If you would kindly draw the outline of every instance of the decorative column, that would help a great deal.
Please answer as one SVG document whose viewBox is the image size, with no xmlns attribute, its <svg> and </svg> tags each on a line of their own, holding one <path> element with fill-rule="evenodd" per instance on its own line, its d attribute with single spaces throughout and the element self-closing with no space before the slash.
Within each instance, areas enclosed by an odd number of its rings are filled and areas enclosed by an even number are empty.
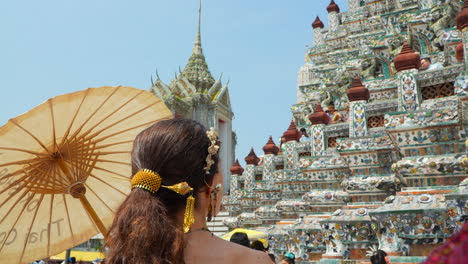
<svg viewBox="0 0 468 264">
<path fill-rule="evenodd" d="M 264 155 L 265 153 L 263 160 L 263 179 L 267 181 L 267 185 L 270 189 L 273 187 L 274 183 L 274 179 L 272 175 L 274 168 L 273 160 L 274 156 L 278 154 L 279 150 L 279 149 L 275 144 L 273 141 L 272 136 L 270 136 L 268 141 L 264 147 L 263 146 Z"/>
<path fill-rule="evenodd" d="M 340 11 L 339 6 L 333 1 L 335 0 L 331 0 L 330 4 L 327 6 L 327 10 L 329 14 L 329 27 L 331 31 L 335 31 L 338 27 L 339 23 L 339 15 Z"/>
<path fill-rule="evenodd" d="M 463 6 L 461 10 L 458 14 L 456 18 L 456 22 L 457 28 L 462 34 L 462 41 L 456 48 L 456 56 L 458 61 L 464 63 L 464 69 L 462 73 L 457 77 L 455 84 L 455 93 L 460 95 L 464 95 L 468 94 L 468 34 L 468 0 L 465 0 Z"/>
<path fill-rule="evenodd" d="M 273 207 L 274 204 L 281 199 L 281 190 L 275 184 L 275 177 L 273 177 L 273 173 L 275 169 L 274 158 L 279 152 L 279 148 L 275 144 L 271 136 L 270 136 L 268 141 L 263 148 L 264 153 L 263 164 L 263 179 L 266 184 L 265 188 L 262 190 L 256 190 L 262 200 L 261 204 L 271 206 L 265 211 L 271 211 L 264 214 L 269 214 L 268 218 L 270 221 L 274 219 L 279 219 L 279 214 L 276 213 L 276 208 Z"/>
<path fill-rule="evenodd" d="M 311 141 L 310 139 L 311 149 L 311 156 L 319 156 L 325 151 L 326 147 L 325 135 L 324 132 L 325 126 L 330 120 L 329 116 L 324 112 L 322 108 L 320 103 L 318 103 L 315 109 L 314 113 L 308 116 L 308 117 L 312 124 L 310 131 Z"/>
<path fill-rule="evenodd" d="M 297 130 L 294 121 L 291 121 L 290 125 L 288 128 L 288 130 L 283 133 L 284 143 L 283 142 L 284 148 L 283 146 L 284 152 L 283 151 L 284 161 L 284 168 L 290 170 L 297 168 L 298 160 L 298 154 L 296 150 L 297 141 L 298 141 L 301 135 L 301 132 Z"/>
<path fill-rule="evenodd" d="M 410 111 L 417 110 L 421 104 L 422 100 L 419 87 L 418 86 L 416 76 L 420 67 L 420 58 L 419 54 L 415 53 L 411 48 L 405 40 L 402 50 L 399 55 L 394 58 L 394 64 L 397 71 L 397 77 L 399 81 L 398 94 L 399 98 L 399 102 L 398 111 Z"/>
<path fill-rule="evenodd" d="M 243 209 L 243 213 L 252 213 L 258 206 L 260 201 L 259 200 L 257 194 L 253 191 L 256 186 L 255 181 L 255 170 L 260 160 L 256 155 L 253 148 L 252 148 L 249 154 L 245 159 L 246 163 L 246 167 L 244 173 L 243 173 L 245 185 L 243 196 L 241 202 Z"/>
<path fill-rule="evenodd" d="M 322 45 L 324 40 L 323 30 L 324 26 L 323 22 L 322 22 L 318 16 L 317 16 L 315 20 L 312 24 L 313 32 L 313 42 L 314 46 Z"/>
<path fill-rule="evenodd" d="M 241 204 L 239 200 L 241 198 L 242 192 L 239 185 L 239 178 L 242 174 L 244 170 L 239 163 L 237 159 L 236 161 L 230 169 L 231 174 L 230 181 L 230 188 L 229 195 L 225 195 L 222 202 L 223 210 L 227 210 L 230 216 L 233 217 L 239 215 L 242 211 Z M 232 224 L 236 227 L 236 222 Z"/>
<path fill-rule="evenodd" d="M 353 79 L 352 87 L 347 91 L 347 95 L 350 102 L 350 110 L 349 117 L 350 115 L 349 124 L 349 134 L 350 138 L 355 137 L 362 137 L 368 135 L 367 121 L 366 110 L 367 106 L 367 102 L 370 96 L 369 94 L 369 90 L 363 86 L 361 80 L 358 76 Z"/>
<path fill-rule="evenodd" d="M 231 174 L 230 183 L 230 191 L 239 190 L 239 176 L 241 176 L 244 170 L 239 163 L 240 162 L 236 159 L 235 163 L 234 163 L 230 169 Z"/>
<path fill-rule="evenodd" d="M 251 150 L 247 157 L 245 159 L 246 165 L 245 174 L 244 172 L 245 185 L 245 189 L 250 193 L 251 193 L 255 186 L 254 179 L 255 181 L 255 168 L 258 164 L 260 160 L 256 155 L 253 148 L 251 148 Z"/>
</svg>

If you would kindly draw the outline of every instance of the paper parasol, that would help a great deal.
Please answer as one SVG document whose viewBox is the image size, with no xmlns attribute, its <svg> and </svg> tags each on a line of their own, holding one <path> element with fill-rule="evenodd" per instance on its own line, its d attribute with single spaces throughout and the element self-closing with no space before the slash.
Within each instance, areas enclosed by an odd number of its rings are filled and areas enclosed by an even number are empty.
<svg viewBox="0 0 468 264">
<path fill-rule="evenodd" d="M 172 118 L 172 114 L 160 99 L 147 91 L 121 86 L 93 88 L 52 98 L 27 113 L 8 121 L 0 130 L 0 263 L 5 264 L 25 263 L 50 256 L 84 242 L 99 233 L 105 234 L 113 219 L 114 213 L 129 192 L 131 172 L 130 155 L 133 140 L 140 131 L 160 120 Z"/>
</svg>

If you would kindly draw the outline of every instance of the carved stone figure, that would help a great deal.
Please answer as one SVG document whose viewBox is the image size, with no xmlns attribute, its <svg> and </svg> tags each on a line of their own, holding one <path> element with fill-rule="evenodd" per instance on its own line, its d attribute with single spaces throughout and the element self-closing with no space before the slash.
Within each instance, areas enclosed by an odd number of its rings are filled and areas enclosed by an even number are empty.
<svg viewBox="0 0 468 264">
<path fill-rule="evenodd" d="M 439 5 L 435 7 L 430 11 L 433 17 L 433 21 L 430 23 L 429 28 L 434 34 L 436 36 L 432 42 L 432 47 L 433 45 L 434 50 L 439 51 L 443 50 L 443 42 L 442 37 L 446 29 L 455 26 L 455 20 L 457 13 L 458 9 L 455 8 L 456 3 L 451 3 L 457 1 L 450 1 L 445 5 Z"/>
<path fill-rule="evenodd" d="M 368 58 L 364 59 L 361 63 L 361 68 L 362 70 L 360 76 L 361 74 L 361 78 L 366 79 L 375 78 L 378 68 L 378 64 L 376 56 L 371 58 Z"/>
</svg>

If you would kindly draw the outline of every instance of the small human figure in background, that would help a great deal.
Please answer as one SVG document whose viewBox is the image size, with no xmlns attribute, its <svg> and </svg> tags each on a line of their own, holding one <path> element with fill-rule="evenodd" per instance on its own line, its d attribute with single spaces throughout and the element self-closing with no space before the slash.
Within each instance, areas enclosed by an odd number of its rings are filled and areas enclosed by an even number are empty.
<svg viewBox="0 0 468 264">
<path fill-rule="evenodd" d="M 76 264 L 76 258 L 74 257 L 69 257 L 68 259 L 68 263 L 71 264 Z M 65 264 L 66 263 L 65 259 L 61 264 Z"/>
<path fill-rule="evenodd" d="M 231 242 L 251 248 L 250 247 L 250 242 L 246 233 L 240 232 L 236 232 L 231 236 L 230 241 Z"/>
<path fill-rule="evenodd" d="M 420 70 L 425 70 L 429 71 L 443 68 L 443 65 L 439 63 L 432 63 L 431 58 L 429 57 L 423 57 L 421 60 L 421 65 Z"/>
<path fill-rule="evenodd" d="M 336 123 L 341 121 L 342 117 L 340 113 L 341 112 L 336 111 L 336 110 L 333 104 L 330 104 L 325 112 L 329 117 L 329 124 L 331 124 Z"/>
<path fill-rule="evenodd" d="M 285 141 L 285 137 L 282 136 L 279 140 L 280 144 L 279 142 L 279 150 L 278 155 L 282 154 L 284 152 L 283 148 L 283 144 L 284 144 L 286 140 Z"/>
<path fill-rule="evenodd" d="M 389 264 L 391 263 L 389 257 L 385 251 L 378 249 L 370 258 L 371 263 L 374 264 Z"/>
<path fill-rule="evenodd" d="M 292 253 L 286 253 L 282 259 L 281 260 L 281 264 L 295 264 L 295 255 Z"/>
<path fill-rule="evenodd" d="M 310 136 L 308 134 L 305 128 L 301 128 L 300 131 L 302 135 L 301 136 L 299 141 L 302 142 L 308 141 Z"/>
<path fill-rule="evenodd" d="M 263 241 L 257 240 L 253 242 L 252 241 L 251 248 L 253 249 L 265 252 L 268 252 L 268 250 L 262 242 Z"/>
<path fill-rule="evenodd" d="M 276 264 L 276 260 L 274 254 L 268 253 L 269 248 L 268 246 L 268 242 L 264 239 L 260 239 L 253 242 L 252 241 L 251 248 L 253 249 L 261 251 L 267 253 L 269 257 L 270 257 L 274 264 L 275 262 Z"/>
</svg>

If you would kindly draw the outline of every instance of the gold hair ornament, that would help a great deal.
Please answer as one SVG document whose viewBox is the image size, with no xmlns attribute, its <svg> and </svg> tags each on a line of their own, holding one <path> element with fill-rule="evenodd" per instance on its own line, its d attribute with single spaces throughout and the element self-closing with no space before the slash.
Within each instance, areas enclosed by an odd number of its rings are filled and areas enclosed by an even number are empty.
<svg viewBox="0 0 468 264">
<path fill-rule="evenodd" d="M 148 191 L 152 194 L 154 194 L 162 187 L 170 190 L 184 196 L 185 195 L 190 194 L 186 201 L 186 208 L 184 214 L 184 218 L 183 229 L 184 233 L 189 232 L 191 226 L 194 222 L 194 211 L 195 199 L 193 196 L 193 189 L 187 182 L 183 182 L 168 186 L 161 185 L 162 179 L 160 175 L 148 169 L 142 169 L 135 174 L 131 181 L 131 188 L 139 188 Z"/>
<path fill-rule="evenodd" d="M 206 174 L 209 174 L 211 167 L 214 163 L 213 156 L 216 155 L 219 149 L 218 142 L 218 134 L 212 126 L 209 131 L 206 132 L 208 138 L 210 142 L 210 144 L 208 148 L 208 154 L 205 161 L 206 161 L 206 165 L 204 168 Z"/>
</svg>

